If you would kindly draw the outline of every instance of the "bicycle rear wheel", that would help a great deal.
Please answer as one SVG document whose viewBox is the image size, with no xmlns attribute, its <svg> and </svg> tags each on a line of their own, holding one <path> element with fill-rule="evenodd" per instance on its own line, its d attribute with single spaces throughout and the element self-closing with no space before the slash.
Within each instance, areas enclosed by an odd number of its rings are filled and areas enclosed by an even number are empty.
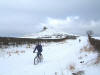
<svg viewBox="0 0 100 75">
<path fill-rule="evenodd" d="M 43 55 L 42 55 L 39 57 L 41 63 L 42 61 L 43 63 Z"/>
</svg>

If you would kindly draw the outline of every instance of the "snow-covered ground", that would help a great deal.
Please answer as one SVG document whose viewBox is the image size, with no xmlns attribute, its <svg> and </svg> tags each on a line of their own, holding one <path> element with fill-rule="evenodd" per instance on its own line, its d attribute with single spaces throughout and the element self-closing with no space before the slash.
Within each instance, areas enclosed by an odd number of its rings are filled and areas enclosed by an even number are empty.
<svg viewBox="0 0 100 75">
<path fill-rule="evenodd" d="M 100 40 L 100 37 L 92 37 L 99 40 Z"/>
<path fill-rule="evenodd" d="M 58 75 L 72 75 L 72 73 L 75 73 L 79 71 L 84 71 L 84 74 L 87 75 L 100 75 L 99 71 L 100 67 L 100 65 L 95 65 L 94 62 L 95 62 L 97 57 L 97 53 L 93 52 L 80 51 L 86 46 L 90 47 L 89 46 L 88 42 L 87 37 L 80 37 L 75 40 L 67 40 L 62 42 L 56 43 L 43 43 L 43 51 L 42 53 L 44 58 L 43 62 L 38 64 L 39 65 L 34 65 L 33 62 L 34 62 L 34 58 L 36 55 L 37 54 L 33 54 L 34 45 L 31 46 L 31 48 L 26 48 L 26 46 L 16 48 L 12 48 L 6 49 L 5 50 L 1 56 L 0 59 L 0 75 L 55 75 L 55 71 L 57 74 Z M 78 40 L 80 39 L 81 41 Z M 15 51 L 17 50 L 18 52 Z"/>
</svg>

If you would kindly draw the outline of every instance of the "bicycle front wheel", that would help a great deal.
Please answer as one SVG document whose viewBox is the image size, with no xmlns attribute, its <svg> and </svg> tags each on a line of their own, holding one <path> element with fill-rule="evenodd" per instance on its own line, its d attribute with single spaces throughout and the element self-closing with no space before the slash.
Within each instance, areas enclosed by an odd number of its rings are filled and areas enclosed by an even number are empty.
<svg viewBox="0 0 100 75">
<path fill-rule="evenodd" d="M 39 58 L 36 56 L 34 59 L 34 65 L 37 65 L 39 62 Z"/>
</svg>

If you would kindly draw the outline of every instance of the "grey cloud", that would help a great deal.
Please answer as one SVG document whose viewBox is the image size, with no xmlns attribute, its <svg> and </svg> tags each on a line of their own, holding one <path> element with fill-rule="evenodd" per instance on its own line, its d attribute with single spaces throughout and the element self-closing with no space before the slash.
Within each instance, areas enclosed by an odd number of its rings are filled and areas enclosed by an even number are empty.
<svg viewBox="0 0 100 75">
<path fill-rule="evenodd" d="M 71 33 L 79 35 L 86 35 L 86 33 L 88 30 L 92 30 L 94 33 L 94 35 L 99 36 L 100 32 L 99 33 L 100 29 L 99 31 L 100 27 L 100 20 L 96 21 L 98 20 L 88 20 L 88 21 L 84 19 L 84 20 L 80 18 L 77 16 L 72 16 L 70 17 L 70 16 L 65 19 L 62 19 L 48 18 L 46 22 L 45 23 L 41 23 L 41 26 L 46 26 L 50 28 L 58 29 L 64 31 L 68 33 Z"/>
<path fill-rule="evenodd" d="M 13 33 L 17 35 L 18 34 L 27 34 L 35 32 L 39 30 L 40 30 L 41 26 L 40 23 L 44 23 L 46 21 L 47 17 L 49 17 L 59 19 L 64 19 L 68 16 L 80 16 L 81 20 L 85 20 L 84 19 L 88 21 L 93 20 L 100 20 L 100 14 L 99 16 L 100 11 L 99 7 L 100 5 L 100 1 L 98 0 L 1 0 L 0 3 L 0 34 L 1 36 L 5 34 L 5 35 L 10 34 L 13 32 Z M 88 27 L 88 29 L 90 28 L 92 27 Z M 84 24 L 83 22 L 82 24 Z M 71 30 L 70 28 L 69 30 Z"/>
</svg>

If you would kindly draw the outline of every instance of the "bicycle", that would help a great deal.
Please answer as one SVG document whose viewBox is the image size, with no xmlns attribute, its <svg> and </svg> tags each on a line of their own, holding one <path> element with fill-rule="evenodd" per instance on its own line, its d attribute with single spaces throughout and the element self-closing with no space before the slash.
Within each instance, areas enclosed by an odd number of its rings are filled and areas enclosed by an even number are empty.
<svg viewBox="0 0 100 75">
<path fill-rule="evenodd" d="M 37 54 L 36 57 L 34 59 L 34 65 L 36 65 L 42 62 L 43 62 L 43 55 L 41 54 L 38 58 Z M 35 51 L 35 53 L 36 53 L 36 52 Z"/>
</svg>

